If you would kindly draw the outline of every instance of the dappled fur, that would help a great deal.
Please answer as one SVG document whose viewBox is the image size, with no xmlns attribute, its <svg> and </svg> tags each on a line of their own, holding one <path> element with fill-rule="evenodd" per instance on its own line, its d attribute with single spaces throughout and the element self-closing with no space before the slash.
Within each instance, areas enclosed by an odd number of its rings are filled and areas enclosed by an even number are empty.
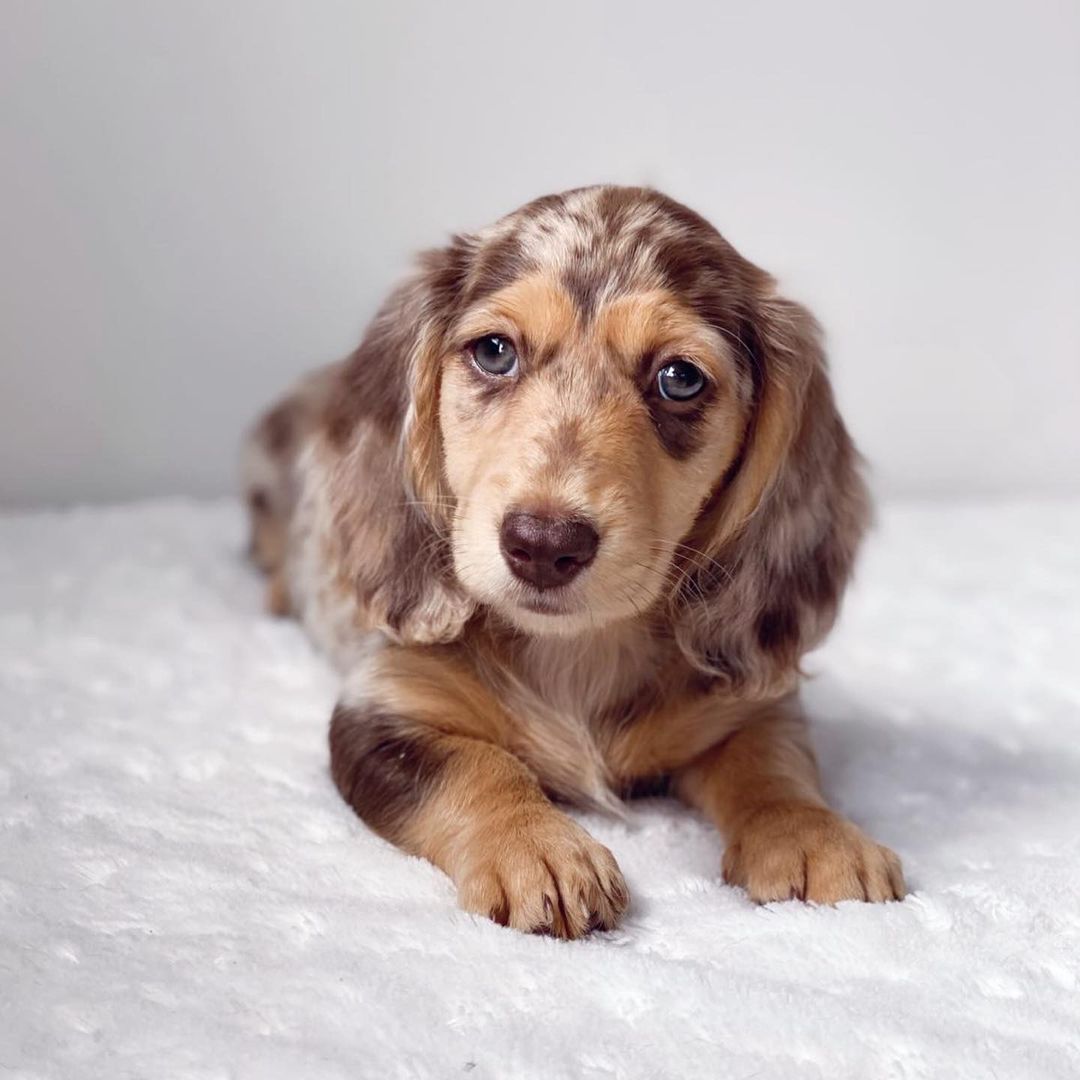
<svg viewBox="0 0 1080 1080">
<path fill-rule="evenodd" d="M 772 278 L 739 256 L 705 220 L 666 197 L 646 189 L 592 188 L 539 199 L 485 230 L 423 255 L 415 274 L 389 296 L 353 356 L 307 381 L 258 425 L 245 455 L 254 549 L 271 577 L 271 607 L 293 610 L 349 677 L 330 729 L 333 775 L 347 801 L 382 835 L 442 866 L 456 880 L 463 905 L 511 924 L 571 936 L 614 923 L 625 906 L 626 887 L 609 855 L 558 810 L 552 797 L 619 811 L 619 797 L 646 782 L 662 782 L 712 815 L 731 842 L 727 874 L 758 898 L 879 899 L 903 893 L 896 858 L 826 809 L 794 696 L 800 659 L 832 626 L 869 511 L 855 451 L 833 402 L 818 325 L 804 308 L 777 295 Z M 555 594 L 537 595 L 510 574 L 498 550 L 498 521 L 521 509 L 585 516 L 601 536 L 594 562 Z M 675 406 L 655 393 L 656 370 L 671 355 L 690 356 L 708 376 L 699 400 Z M 491 332 L 513 337 L 522 360 L 512 379 L 486 375 L 471 363 L 469 341 Z M 769 848 L 777 844 L 791 857 L 774 875 Z M 786 882 L 790 867 L 805 864 L 804 881 Z M 524 832 L 511 844 L 506 823 Z"/>
<path fill-rule="evenodd" d="M 762 303 L 757 330 L 762 383 L 754 426 L 738 473 L 695 532 L 695 539 L 713 562 L 693 568 L 676 599 L 675 633 L 690 661 L 746 692 L 760 695 L 787 678 L 804 652 L 819 643 L 832 626 L 869 513 L 867 496 L 857 470 L 858 456 L 836 410 L 827 378 L 818 325 L 804 308 L 789 301 L 770 298 Z M 722 573 L 711 568 L 717 563 L 726 569 Z"/>
</svg>

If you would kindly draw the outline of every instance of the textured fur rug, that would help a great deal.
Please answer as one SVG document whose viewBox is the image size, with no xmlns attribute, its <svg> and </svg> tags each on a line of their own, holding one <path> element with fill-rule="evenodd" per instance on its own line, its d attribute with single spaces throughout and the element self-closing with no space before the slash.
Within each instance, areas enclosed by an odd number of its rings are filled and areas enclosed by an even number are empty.
<svg viewBox="0 0 1080 1080">
<path fill-rule="evenodd" d="M 336 681 L 294 625 L 261 614 L 261 585 L 241 559 L 242 525 L 236 506 L 173 503 L 0 517 L 0 1074 L 6 1077 L 333 1078 L 379 1077 L 904 1078 L 1074 1078 L 1080 1074 L 1080 504 L 898 505 L 887 509 L 864 557 L 841 624 L 826 648 L 809 658 L 808 697 L 827 786 L 840 807 L 903 857 L 912 895 L 902 904 L 815 909 L 792 903 L 759 908 L 720 881 L 721 839 L 696 816 L 663 800 L 634 803 L 627 822 L 582 818 L 618 856 L 635 899 L 621 930 L 576 944 L 520 935 L 458 912 L 449 882 L 429 864 L 403 856 L 365 830 L 329 782 L 325 733 Z"/>
</svg>

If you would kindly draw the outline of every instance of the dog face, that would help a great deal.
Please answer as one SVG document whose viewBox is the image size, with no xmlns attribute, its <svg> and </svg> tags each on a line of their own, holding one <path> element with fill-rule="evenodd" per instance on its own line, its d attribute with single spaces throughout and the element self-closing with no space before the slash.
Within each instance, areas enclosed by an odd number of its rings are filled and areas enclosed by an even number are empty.
<svg viewBox="0 0 1080 1080">
<path fill-rule="evenodd" d="M 805 309 L 776 295 L 772 278 L 740 256 L 702 217 L 652 190 L 600 186 L 539 199 L 478 234 L 463 236 L 424 257 L 418 274 L 392 294 L 347 366 L 343 384 L 327 414 L 326 438 L 337 463 L 330 488 L 347 572 L 381 628 L 402 641 L 452 640 L 478 610 L 493 610 L 530 635 L 571 635 L 639 616 L 664 624 L 692 664 L 718 678 L 762 687 L 794 669 L 798 656 L 829 627 L 867 512 L 856 456 L 833 405 L 816 325 Z M 361 463 L 366 487 L 356 488 Z"/>
<path fill-rule="evenodd" d="M 737 453 L 745 432 L 751 388 L 739 371 L 727 340 L 650 273 L 632 276 L 617 258 L 598 271 L 596 292 L 584 304 L 557 271 L 568 255 L 566 237 L 545 243 L 535 269 L 466 308 L 452 328 L 448 351 L 442 359 L 439 418 L 447 481 L 455 500 L 451 550 L 456 574 L 469 594 L 532 634 L 570 634 L 648 611 L 670 586 L 673 556 Z M 620 287 L 607 285 L 621 272 Z"/>
</svg>

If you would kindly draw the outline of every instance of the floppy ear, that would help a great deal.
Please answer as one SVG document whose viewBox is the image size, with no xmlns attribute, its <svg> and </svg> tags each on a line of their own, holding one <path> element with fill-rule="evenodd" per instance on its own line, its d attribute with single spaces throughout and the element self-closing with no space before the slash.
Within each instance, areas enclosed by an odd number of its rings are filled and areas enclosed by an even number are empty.
<svg viewBox="0 0 1080 1080">
<path fill-rule="evenodd" d="M 685 654 L 698 668 L 726 681 L 746 695 L 769 695 L 790 685 L 802 654 L 819 642 L 832 625 L 869 513 L 869 499 L 859 473 L 860 460 L 833 402 L 818 324 L 802 306 L 776 296 L 768 279 L 748 317 L 745 332 L 755 364 L 755 405 L 746 442 L 735 471 L 695 528 L 691 543 L 708 557 L 689 568 L 676 600 L 675 634 Z"/>
<path fill-rule="evenodd" d="M 337 394 L 328 406 L 319 454 L 325 464 L 325 498 L 330 536 L 346 585 L 364 610 L 369 626 L 406 645 L 449 641 L 460 635 L 474 608 L 455 579 L 448 537 L 454 506 L 442 478 L 438 407 L 440 367 L 446 332 L 453 318 L 472 249 L 467 239 L 457 237 L 449 247 L 423 255 L 417 274 L 398 287 L 379 310 L 358 349 L 345 361 Z"/>
</svg>

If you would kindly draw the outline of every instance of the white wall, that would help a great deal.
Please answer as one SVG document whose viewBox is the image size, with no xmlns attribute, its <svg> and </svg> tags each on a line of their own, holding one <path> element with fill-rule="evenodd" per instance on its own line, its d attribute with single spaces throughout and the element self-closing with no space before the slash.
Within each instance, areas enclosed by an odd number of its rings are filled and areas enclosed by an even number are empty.
<svg viewBox="0 0 1080 1080">
<path fill-rule="evenodd" d="M 1073 0 L 879 3 L 523 3 L 267 2 L 260 0 L 4 0 L 0 69 L 0 499 L 10 502 L 119 498 L 162 492 L 216 493 L 230 488 L 237 435 L 255 409 L 307 365 L 345 353 L 410 252 L 456 229 L 477 226 L 541 192 L 604 180 L 653 183 L 705 213 L 745 252 L 816 309 L 828 328 L 841 402 L 886 491 L 949 493 L 1080 489 L 1080 5 Z"/>
</svg>

